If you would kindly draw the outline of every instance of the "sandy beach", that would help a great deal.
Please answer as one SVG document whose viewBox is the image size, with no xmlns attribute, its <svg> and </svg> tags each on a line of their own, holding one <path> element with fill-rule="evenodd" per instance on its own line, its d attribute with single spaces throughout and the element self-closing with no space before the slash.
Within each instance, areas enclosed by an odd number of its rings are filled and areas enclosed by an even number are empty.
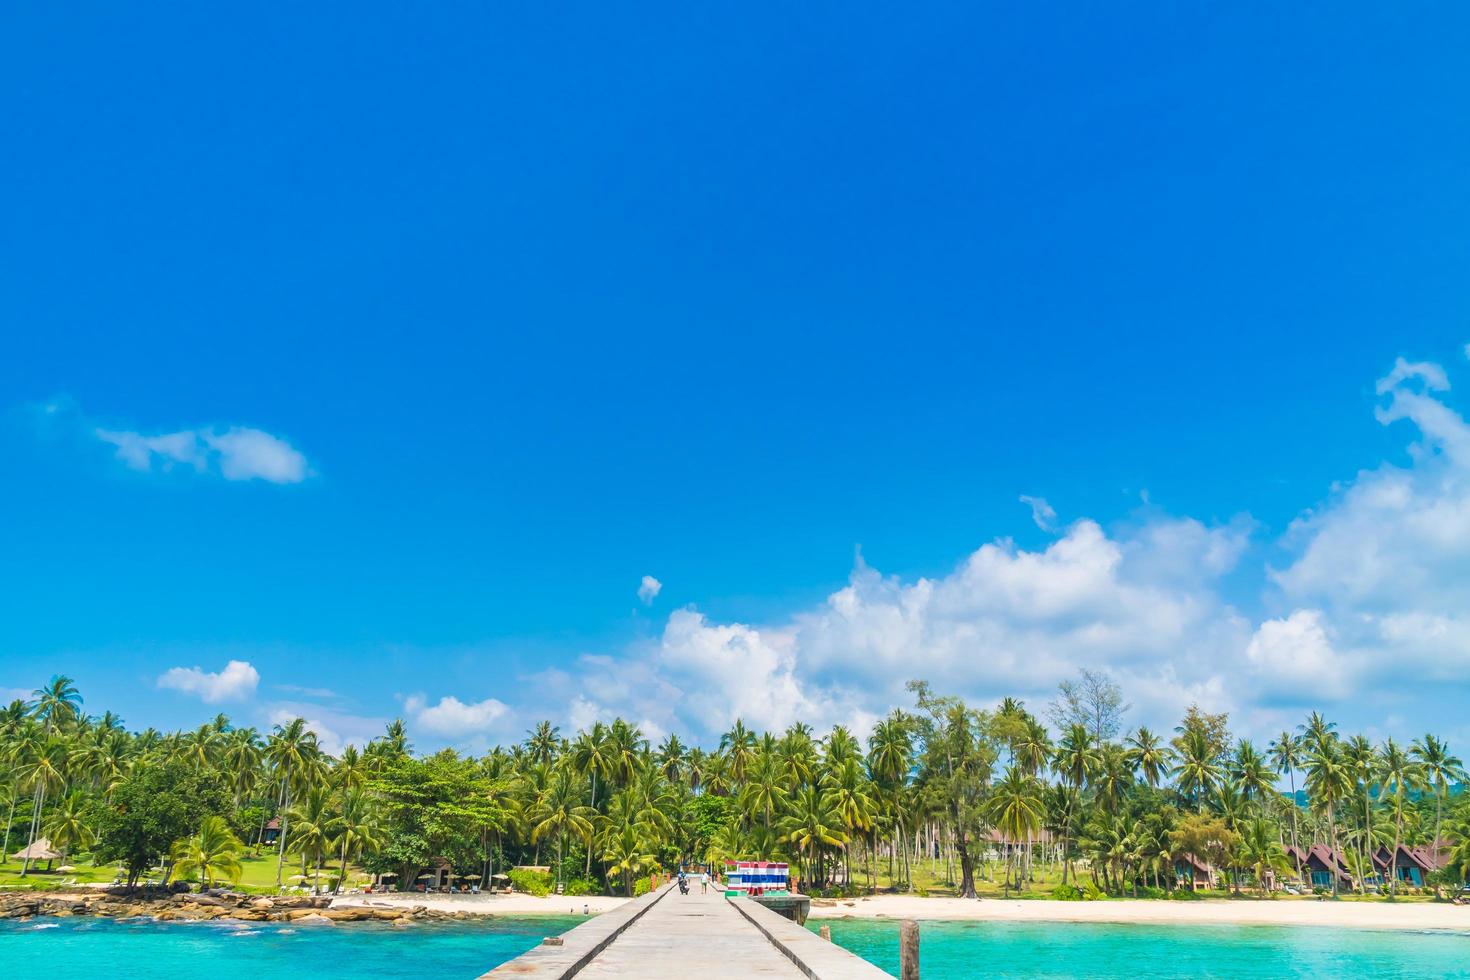
<svg viewBox="0 0 1470 980">
<path fill-rule="evenodd" d="M 407 893 L 341 895 L 332 902 L 332 908 L 351 906 L 390 907 L 406 907 L 420 905 L 443 912 L 461 912 L 477 914 L 509 915 L 543 914 L 548 915 L 585 914 L 598 914 L 621 906 L 627 899 L 619 897 L 595 896 L 556 896 L 538 897 L 526 894 L 430 895 Z"/>
<path fill-rule="evenodd" d="M 1389 904 L 1303 900 L 1203 900 L 1195 902 L 1137 901 L 1064 902 L 1045 900 L 969 900 L 907 896 L 877 896 L 852 900 L 813 900 L 811 919 L 878 918 L 962 921 L 1032 922 L 1038 921 L 1188 925 L 1214 924 L 1314 926 L 1402 930 L 1450 930 L 1470 933 L 1470 907 L 1430 903 Z M 423 905 L 444 912 L 512 915 L 545 914 L 599 914 L 620 906 L 626 899 L 613 897 L 537 897 L 523 894 L 459 896 L 385 893 L 380 895 L 345 895 L 334 900 L 333 907 L 364 905 L 383 907 Z"/>
<path fill-rule="evenodd" d="M 815 900 L 810 915 L 812 919 L 873 918 L 1026 922 L 1039 921 L 1198 925 L 1210 924 L 1319 926 L 1403 930 L 1450 930 L 1470 932 L 1470 907 L 1423 903 L 1386 904 L 1300 900 L 1205 900 L 1190 902 L 1112 900 L 1095 902 L 1066 902 L 1046 900 L 972 900 L 902 896 L 879 896 L 839 901 Z"/>
</svg>

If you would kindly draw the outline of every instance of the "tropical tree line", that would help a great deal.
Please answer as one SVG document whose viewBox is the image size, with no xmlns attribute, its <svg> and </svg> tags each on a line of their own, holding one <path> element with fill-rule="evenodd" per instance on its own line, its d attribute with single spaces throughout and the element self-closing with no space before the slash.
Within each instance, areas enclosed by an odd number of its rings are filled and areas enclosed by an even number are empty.
<svg viewBox="0 0 1470 980">
<path fill-rule="evenodd" d="M 5 853 L 44 838 L 57 852 L 120 862 L 130 883 L 154 872 L 207 885 L 240 878 L 243 858 L 272 863 L 274 883 L 341 889 L 353 867 L 408 887 L 447 864 L 460 882 L 498 882 L 514 866 L 548 866 L 562 890 L 632 892 L 649 870 L 730 859 L 790 861 L 803 888 L 849 892 L 946 888 L 972 898 L 987 884 L 1006 893 L 1040 887 L 1139 895 L 1194 887 L 1200 866 L 1217 869 L 1235 890 L 1303 876 L 1299 855 L 1316 843 L 1340 855 L 1356 891 L 1380 888 L 1373 857 L 1380 849 L 1430 845 L 1448 857 L 1442 881 L 1462 881 L 1470 865 L 1470 814 L 1463 763 L 1432 733 L 1406 744 L 1345 734 L 1316 712 L 1263 745 L 1231 735 L 1228 718 L 1191 706 L 1171 732 L 1125 727 L 1122 693 L 1104 676 L 1086 672 L 1039 715 L 1014 698 L 983 708 L 912 682 L 913 705 L 892 711 L 861 738 L 842 725 L 820 733 L 800 721 L 779 732 L 758 731 L 737 720 L 707 749 L 670 734 L 655 742 L 622 718 L 566 734 L 550 722 L 538 723 L 521 741 L 472 757 L 452 750 L 415 754 L 400 720 L 365 745 L 328 753 L 301 718 L 260 731 L 220 716 L 190 732 L 131 731 L 114 714 L 88 715 L 74 683 L 63 676 L 0 711 L 0 794 Z"/>
</svg>

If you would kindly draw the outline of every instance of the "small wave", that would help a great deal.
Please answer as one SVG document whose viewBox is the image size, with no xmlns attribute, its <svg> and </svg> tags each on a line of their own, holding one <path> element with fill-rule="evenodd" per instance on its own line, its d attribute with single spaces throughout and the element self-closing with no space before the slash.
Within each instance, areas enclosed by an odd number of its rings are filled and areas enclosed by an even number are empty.
<svg viewBox="0 0 1470 980">
<path fill-rule="evenodd" d="M 59 928 L 61 924 L 55 923 L 39 923 L 24 928 L 19 931 L 36 931 Z"/>
</svg>

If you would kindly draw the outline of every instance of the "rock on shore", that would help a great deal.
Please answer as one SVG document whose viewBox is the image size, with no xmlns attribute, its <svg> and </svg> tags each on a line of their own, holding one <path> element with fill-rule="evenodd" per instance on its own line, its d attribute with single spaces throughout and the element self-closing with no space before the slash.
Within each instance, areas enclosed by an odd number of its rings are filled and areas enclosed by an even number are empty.
<svg viewBox="0 0 1470 980">
<path fill-rule="evenodd" d="M 221 920 L 331 924 L 375 921 L 407 924 L 416 920 L 460 920 L 480 917 L 463 912 L 440 912 L 421 905 L 385 907 L 347 905 L 331 908 L 332 896 L 262 897 L 217 890 L 202 894 L 115 890 L 86 893 L 31 893 L 0 896 L 0 919 L 26 919 L 37 916 L 92 916 L 112 918 L 149 918 L 159 921 L 200 921 Z"/>
</svg>

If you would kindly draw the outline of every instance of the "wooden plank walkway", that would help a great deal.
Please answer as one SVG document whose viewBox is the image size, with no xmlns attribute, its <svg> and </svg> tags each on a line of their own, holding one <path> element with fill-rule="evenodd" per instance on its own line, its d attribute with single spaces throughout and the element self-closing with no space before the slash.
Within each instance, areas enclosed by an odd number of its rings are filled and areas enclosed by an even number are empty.
<svg viewBox="0 0 1470 980">
<path fill-rule="evenodd" d="M 616 978 L 667 978 L 695 976 L 703 980 L 736 980 L 740 978 L 811 978 L 815 980 L 884 980 L 889 975 L 858 957 L 749 900 L 728 900 L 716 889 L 702 895 L 695 884 L 687 896 L 671 886 L 598 917 L 562 935 L 562 945 L 540 946 L 484 975 L 486 980 L 503 980 L 513 977 L 523 980 L 612 980 Z"/>
</svg>

